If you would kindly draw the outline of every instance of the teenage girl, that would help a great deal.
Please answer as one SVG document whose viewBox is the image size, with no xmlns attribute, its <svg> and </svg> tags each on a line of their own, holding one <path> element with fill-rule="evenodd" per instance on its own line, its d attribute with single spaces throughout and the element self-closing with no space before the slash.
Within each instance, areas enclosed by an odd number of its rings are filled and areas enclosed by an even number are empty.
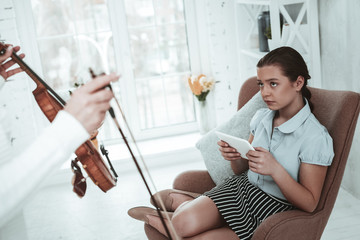
<svg viewBox="0 0 360 240">
<path fill-rule="evenodd" d="M 328 167 L 331 163 L 334 155 L 332 139 L 324 126 L 321 125 L 312 113 L 311 94 L 307 87 L 307 83 L 310 78 L 306 64 L 300 54 L 290 47 L 281 47 L 270 52 L 257 63 L 257 81 L 262 97 L 268 108 L 258 110 L 251 121 L 249 141 L 256 150 L 246 153 L 248 160 L 243 158 L 236 150 L 223 141 L 218 142 L 222 156 L 230 162 L 235 175 L 229 178 L 211 190 L 202 195 L 174 190 L 164 190 L 157 193 L 163 200 L 167 209 L 174 212 L 171 219 L 172 224 L 178 236 L 188 239 L 250 239 L 258 226 L 270 215 L 296 208 L 308 212 L 314 211 L 317 207 Z M 137 219 L 144 221 L 164 234 L 166 233 L 155 210 L 145 207 L 138 207 L 129 210 L 129 215 Z"/>
</svg>

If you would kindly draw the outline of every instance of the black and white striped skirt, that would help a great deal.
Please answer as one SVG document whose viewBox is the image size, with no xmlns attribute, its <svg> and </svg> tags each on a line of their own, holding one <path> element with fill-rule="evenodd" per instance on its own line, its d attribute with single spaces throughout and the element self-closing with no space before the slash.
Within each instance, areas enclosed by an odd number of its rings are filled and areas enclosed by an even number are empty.
<svg viewBox="0 0 360 240">
<path fill-rule="evenodd" d="M 250 239 L 256 229 L 267 217 L 276 213 L 294 209 L 292 205 L 286 201 L 274 197 L 264 192 L 250 183 L 247 176 L 247 171 L 239 176 L 235 175 L 227 179 L 222 183 L 211 190 L 203 194 L 212 199 L 216 206 L 228 225 L 238 236 L 242 240 Z"/>
</svg>

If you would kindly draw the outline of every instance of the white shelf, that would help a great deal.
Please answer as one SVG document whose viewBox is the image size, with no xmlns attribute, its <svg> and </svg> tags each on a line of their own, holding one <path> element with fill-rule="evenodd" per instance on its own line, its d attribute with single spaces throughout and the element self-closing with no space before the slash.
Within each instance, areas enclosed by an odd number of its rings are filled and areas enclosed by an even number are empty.
<svg viewBox="0 0 360 240">
<path fill-rule="evenodd" d="M 234 4 L 236 5 L 235 9 L 235 13 L 237 25 L 237 47 L 239 55 L 239 66 L 241 80 L 250 74 L 243 64 L 248 60 L 259 59 L 264 56 L 268 52 L 260 52 L 259 49 L 253 49 L 258 33 L 257 26 L 258 17 L 261 12 L 265 10 L 270 10 L 270 20 L 273 45 L 278 47 L 287 45 L 296 49 L 303 57 L 307 63 L 310 70 L 310 74 L 316 87 L 321 87 L 321 69 L 320 58 L 319 35 L 318 20 L 317 1 L 309 0 L 236 0 Z M 281 24 L 280 14 L 282 15 L 284 23 L 287 23 L 286 31 L 281 32 L 284 28 Z M 307 22 L 306 26 L 303 22 Z"/>
</svg>

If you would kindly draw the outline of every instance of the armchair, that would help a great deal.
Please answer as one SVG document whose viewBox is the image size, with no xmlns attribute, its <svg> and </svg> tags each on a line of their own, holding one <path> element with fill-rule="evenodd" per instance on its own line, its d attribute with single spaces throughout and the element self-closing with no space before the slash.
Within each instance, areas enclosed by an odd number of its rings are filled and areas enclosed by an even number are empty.
<svg viewBox="0 0 360 240">
<path fill-rule="evenodd" d="M 334 205 L 339 190 L 345 167 L 351 146 L 360 109 L 360 94 L 349 91 L 335 91 L 313 88 L 309 88 L 312 94 L 311 100 L 314 105 L 314 114 L 317 118 L 328 130 L 333 139 L 335 156 L 332 164 L 328 169 L 320 200 L 315 212 L 309 213 L 299 210 L 293 210 L 276 214 L 269 217 L 257 228 L 252 238 L 253 240 L 274 239 L 291 239 L 295 240 L 306 239 L 320 239 L 328 220 Z M 186 171 L 177 176 L 173 183 L 173 188 L 186 191 L 202 193 L 212 188 L 215 184 L 206 170 L 200 170 L 196 171 Z M 257 93 L 258 89 L 255 76 L 247 80 L 242 86 L 239 94 L 238 103 L 238 109 L 245 105 L 252 96 Z M 167 238 L 149 225 L 145 224 L 145 230 L 146 234 L 150 240 L 165 240 Z"/>
</svg>

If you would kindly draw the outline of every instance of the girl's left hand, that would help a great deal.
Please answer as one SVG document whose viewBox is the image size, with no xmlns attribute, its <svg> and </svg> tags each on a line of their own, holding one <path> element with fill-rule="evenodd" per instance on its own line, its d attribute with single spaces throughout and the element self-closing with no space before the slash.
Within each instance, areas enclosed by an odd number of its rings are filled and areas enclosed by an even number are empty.
<svg viewBox="0 0 360 240">
<path fill-rule="evenodd" d="M 256 173 L 264 175 L 273 175 L 278 165 L 277 161 L 269 151 L 261 147 L 255 147 L 256 151 L 252 151 L 250 150 L 247 154 L 247 156 L 249 160 L 249 169 Z"/>
</svg>

